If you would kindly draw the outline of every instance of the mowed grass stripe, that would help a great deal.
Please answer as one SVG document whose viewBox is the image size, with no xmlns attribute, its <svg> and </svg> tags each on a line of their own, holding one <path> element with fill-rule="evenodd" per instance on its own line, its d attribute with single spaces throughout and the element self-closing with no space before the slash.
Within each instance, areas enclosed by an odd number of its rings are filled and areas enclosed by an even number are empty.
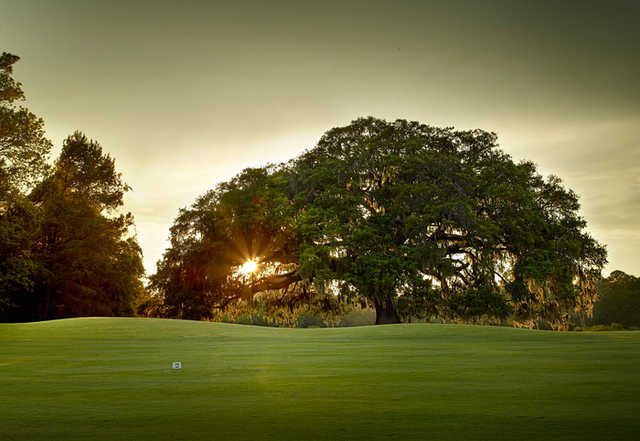
<svg viewBox="0 0 640 441">
<path fill-rule="evenodd" d="M 0 324 L 0 440 L 193 440 L 236 440 L 509 439 L 538 439 L 569 440 L 636 439 L 640 429 L 640 332 L 563 333 L 487 327 L 418 324 L 336 329 L 276 329 L 213 323 L 151 319 L 91 318 L 24 324 Z M 182 361 L 183 370 L 171 370 L 171 361 Z"/>
</svg>

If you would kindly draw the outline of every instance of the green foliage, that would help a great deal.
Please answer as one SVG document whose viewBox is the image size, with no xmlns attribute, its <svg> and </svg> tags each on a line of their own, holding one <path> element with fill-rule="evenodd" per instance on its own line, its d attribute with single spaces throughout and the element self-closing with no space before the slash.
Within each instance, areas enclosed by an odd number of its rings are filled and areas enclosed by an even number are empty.
<svg viewBox="0 0 640 441">
<path fill-rule="evenodd" d="M 315 315 L 307 313 L 302 313 L 297 319 L 296 327 L 303 328 L 323 328 L 327 326 L 322 317 Z"/>
<path fill-rule="evenodd" d="M 594 295 L 593 285 L 605 260 L 604 249 L 583 232 L 585 222 L 576 214 L 579 207 L 575 194 L 564 189 L 555 176 L 545 180 L 537 174 L 532 163 L 514 164 L 506 154 L 496 149 L 496 135 L 478 130 L 461 132 L 402 121 L 391 123 L 370 118 L 355 121 L 349 126 L 328 131 L 315 148 L 295 160 L 296 181 L 305 183 L 306 191 L 298 193 L 295 200 L 300 209 L 312 211 L 312 225 L 306 227 L 301 256 L 313 255 L 316 284 L 324 279 L 342 281 L 354 287 L 348 293 L 369 298 L 381 314 L 390 303 L 415 311 L 413 298 L 425 288 L 420 286 L 425 278 L 436 283 L 440 296 L 418 295 L 427 314 L 435 309 L 439 315 L 456 315 L 463 318 L 485 314 L 504 316 L 514 311 L 518 320 L 562 321 L 564 312 L 577 306 L 577 299 Z M 300 265 L 308 272 L 309 258 Z M 579 279 L 579 286 L 574 289 L 573 278 Z M 509 287 L 525 288 L 510 293 Z M 317 258 L 319 247 L 324 258 Z"/>
<path fill-rule="evenodd" d="M 598 332 L 603 331 L 620 331 L 625 329 L 625 326 L 619 323 L 614 322 L 610 324 L 601 324 L 588 326 L 584 327 L 580 326 L 577 326 L 572 329 L 574 331 L 594 331 Z"/>
<path fill-rule="evenodd" d="M 471 288 L 463 291 L 452 293 L 446 300 L 446 304 L 448 311 L 441 315 L 468 320 L 486 315 L 490 317 L 507 317 L 511 311 L 511 307 L 504 295 L 499 292 L 493 290 L 489 284 L 475 288 Z"/>
<path fill-rule="evenodd" d="M 20 57 L 3 52 L 0 58 L 0 321 L 8 320 L 17 309 L 32 311 L 37 303 L 36 280 L 42 269 L 42 264 L 33 256 L 33 249 L 38 238 L 40 225 L 39 210 L 25 195 L 26 191 L 43 176 L 46 170 L 46 158 L 51 145 L 44 135 L 43 121 L 23 107 L 17 106 L 17 102 L 24 100 L 24 95 L 21 84 L 12 77 L 13 65 Z"/>
<path fill-rule="evenodd" d="M 0 215 L 0 321 L 6 321 L 12 312 L 19 308 L 32 310 L 37 303 L 36 282 L 38 276 L 42 271 L 42 264 L 32 255 L 38 230 L 38 220 L 31 204 L 23 199 L 17 194 L 7 202 L 6 210 Z"/>
<path fill-rule="evenodd" d="M 57 190 L 61 196 L 74 199 L 96 208 L 101 212 L 107 210 L 113 210 L 122 206 L 124 193 L 131 189 L 122 180 L 121 174 L 116 172 L 114 159 L 108 154 L 103 154 L 101 146 L 96 142 L 90 140 L 80 132 L 76 132 L 64 141 L 62 152 L 56 161 L 53 178 L 49 184 L 57 184 Z"/>
<path fill-rule="evenodd" d="M 354 308 L 354 309 L 345 314 L 340 317 L 336 326 L 339 327 L 345 327 L 364 326 L 371 325 L 375 324 L 376 320 L 376 313 L 375 309 L 369 308 Z"/>
<path fill-rule="evenodd" d="M 599 284 L 599 300 L 595 305 L 593 319 L 592 323 L 598 325 L 612 325 L 616 323 L 626 327 L 640 327 L 640 278 L 626 274 L 621 271 L 614 271 Z"/>
<path fill-rule="evenodd" d="M 17 56 L 3 52 L 0 56 L 0 171 L 14 191 L 24 191 L 30 188 L 43 177 L 46 171 L 46 160 L 51 148 L 51 143 L 46 137 L 44 131 L 44 121 L 29 111 L 23 106 L 17 106 L 17 102 L 24 100 L 24 95 L 21 84 L 12 77 L 13 64 L 19 60 Z"/>
<path fill-rule="evenodd" d="M 258 326 L 298 328 L 321 327 L 327 327 L 327 323 L 323 317 L 322 312 L 309 305 L 302 305 L 298 308 L 284 307 L 279 307 L 267 296 L 261 295 L 253 302 L 242 305 L 237 305 L 213 316 L 213 320 L 228 323 Z"/>
<path fill-rule="evenodd" d="M 368 117 L 328 131 L 315 146 L 287 164 L 247 170 L 203 196 L 190 209 L 182 210 L 172 229 L 172 245 L 159 264 L 151 285 L 172 307 L 190 297 L 201 309 L 191 318 L 265 291 L 281 292 L 281 304 L 338 295 L 347 301 L 368 303 L 376 308 L 379 323 L 391 323 L 414 316 L 441 316 L 468 320 L 483 316 L 502 318 L 511 315 L 519 326 L 566 328 L 569 313 L 589 314 L 596 295 L 595 286 L 607 256 L 604 248 L 583 231 L 587 224 L 578 214 L 578 197 L 556 177 L 542 178 L 530 162 L 514 163 L 508 155 L 498 149 L 496 135 L 482 130 L 458 131 L 399 120 L 392 123 Z M 249 257 L 261 261 L 261 272 L 249 278 L 239 277 L 235 270 Z M 182 295 L 179 303 L 172 298 Z"/>
<path fill-rule="evenodd" d="M 158 272 L 150 277 L 150 287 L 157 295 L 162 296 L 168 317 L 198 319 L 211 319 L 219 309 L 241 306 L 252 299 L 254 293 L 292 286 L 287 290 L 286 303 L 291 306 L 311 300 L 311 294 L 306 284 L 300 283 L 300 277 L 290 270 L 295 268 L 297 257 L 295 244 L 299 242 L 298 233 L 293 227 L 294 217 L 293 208 L 287 197 L 287 181 L 280 170 L 274 167 L 267 167 L 260 169 L 247 169 L 230 181 L 222 183 L 199 199 L 191 208 L 181 210 L 171 229 L 171 246 L 158 264 Z M 246 260 L 259 258 L 261 273 L 269 273 L 274 277 L 267 279 L 237 274 L 237 270 Z M 273 299 L 277 305 L 282 299 Z"/>
</svg>

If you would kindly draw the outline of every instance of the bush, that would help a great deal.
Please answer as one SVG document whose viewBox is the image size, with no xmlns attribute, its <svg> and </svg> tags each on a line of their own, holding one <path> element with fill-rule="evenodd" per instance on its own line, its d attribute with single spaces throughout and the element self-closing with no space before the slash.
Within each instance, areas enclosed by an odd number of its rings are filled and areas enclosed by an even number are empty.
<svg viewBox="0 0 640 441">
<path fill-rule="evenodd" d="M 621 324 L 615 322 L 609 325 L 595 325 L 584 327 L 580 327 L 580 326 L 573 328 L 573 331 L 581 332 L 584 331 L 618 331 L 627 329 Z"/>
<path fill-rule="evenodd" d="M 322 318 L 308 313 L 304 313 L 297 317 L 297 327 L 302 328 L 324 327 L 328 327 Z"/>
<path fill-rule="evenodd" d="M 342 327 L 348 327 L 359 326 L 374 325 L 376 321 L 376 310 L 369 308 L 356 308 L 351 311 L 340 318 L 335 326 Z"/>
</svg>

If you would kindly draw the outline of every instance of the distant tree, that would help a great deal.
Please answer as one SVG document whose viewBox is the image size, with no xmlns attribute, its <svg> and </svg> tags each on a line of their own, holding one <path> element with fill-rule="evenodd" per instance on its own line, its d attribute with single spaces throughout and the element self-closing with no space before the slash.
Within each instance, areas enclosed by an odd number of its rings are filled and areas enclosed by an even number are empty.
<svg viewBox="0 0 640 441">
<path fill-rule="evenodd" d="M 206 317 L 212 308 L 224 308 L 235 302 L 250 301 L 255 294 L 268 291 L 285 303 L 320 299 L 321 303 L 335 297 L 372 304 L 376 310 L 376 323 L 396 323 L 406 316 L 423 314 L 467 318 L 482 316 L 504 317 L 510 315 L 521 325 L 565 327 L 571 310 L 592 307 L 596 283 L 606 259 L 606 250 L 583 231 L 587 223 L 577 214 L 579 206 L 576 194 L 563 188 L 558 177 L 542 178 L 530 162 L 515 163 L 497 147 L 496 135 L 479 130 L 454 131 L 401 120 L 391 123 L 370 117 L 327 132 L 315 147 L 287 164 L 246 170 L 196 201 L 190 209 L 182 210 L 171 230 L 171 248 L 166 252 L 150 285 L 168 303 L 189 311 L 189 318 Z M 238 271 L 247 258 L 260 262 L 257 273 L 248 276 Z"/>
<path fill-rule="evenodd" d="M 628 327 L 640 327 L 640 278 L 625 273 L 621 271 L 613 271 L 608 278 L 603 279 L 599 286 L 599 299 L 595 305 L 593 317 L 593 324 L 599 324 L 610 325 L 613 323 L 618 323 Z"/>
</svg>

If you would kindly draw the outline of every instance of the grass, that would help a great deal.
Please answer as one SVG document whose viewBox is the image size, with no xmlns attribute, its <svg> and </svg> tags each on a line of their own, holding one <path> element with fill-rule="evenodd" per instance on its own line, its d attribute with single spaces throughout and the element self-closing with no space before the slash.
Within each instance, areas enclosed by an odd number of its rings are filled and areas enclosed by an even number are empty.
<svg viewBox="0 0 640 441">
<path fill-rule="evenodd" d="M 563 333 L 486 327 L 423 324 L 331 329 L 278 329 L 211 323 L 152 319 L 100 318 L 0 325 L 0 440 L 366 440 L 632 440 L 640 433 L 640 331 Z M 171 370 L 173 360 L 183 362 L 182 370 Z"/>
</svg>

